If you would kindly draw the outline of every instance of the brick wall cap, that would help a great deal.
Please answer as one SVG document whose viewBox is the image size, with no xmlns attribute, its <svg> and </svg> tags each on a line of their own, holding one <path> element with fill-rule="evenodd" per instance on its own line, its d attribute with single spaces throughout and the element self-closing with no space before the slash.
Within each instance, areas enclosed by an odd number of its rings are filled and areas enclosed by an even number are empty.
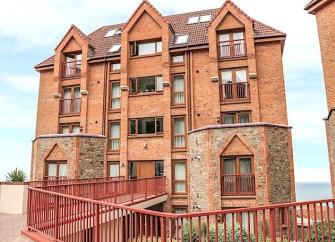
<svg viewBox="0 0 335 242">
<path fill-rule="evenodd" d="M 48 134 L 44 135 L 40 135 L 34 138 L 36 139 L 32 140 L 34 141 L 41 138 L 69 138 L 73 137 L 90 138 L 105 138 L 107 137 L 103 135 L 93 134 Z"/>
<path fill-rule="evenodd" d="M 193 130 L 188 132 L 189 134 L 201 131 L 213 129 L 233 128 L 254 127 L 271 127 L 286 128 L 290 129 L 293 127 L 287 125 L 277 124 L 262 122 L 258 122 L 254 123 L 238 124 L 221 125 L 223 124 L 214 125 L 211 125 L 205 126 L 201 128 Z"/>
</svg>

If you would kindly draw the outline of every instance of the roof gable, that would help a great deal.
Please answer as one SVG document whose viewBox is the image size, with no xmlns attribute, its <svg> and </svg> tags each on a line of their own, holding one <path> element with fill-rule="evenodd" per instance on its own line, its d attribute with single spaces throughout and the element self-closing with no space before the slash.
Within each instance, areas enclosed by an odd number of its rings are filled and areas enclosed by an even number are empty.
<svg viewBox="0 0 335 242">
<path fill-rule="evenodd" d="M 63 161 L 67 160 L 67 156 L 65 151 L 56 143 L 50 150 L 44 160 L 47 161 Z"/>
<path fill-rule="evenodd" d="M 250 148 L 246 145 L 244 141 L 242 141 L 240 137 L 236 135 L 234 136 L 233 136 L 224 149 L 222 153 L 223 156 L 234 156 L 239 155 L 237 156 L 244 155 L 253 155 L 253 153 Z"/>
<path fill-rule="evenodd" d="M 60 50 L 58 49 L 63 49 L 71 39 L 72 38 L 73 38 L 77 41 L 79 45 L 82 44 L 89 46 L 90 44 L 89 38 L 78 28 L 74 25 L 71 25 L 71 26 L 60 42 L 58 44 L 55 49 L 55 51 Z"/>
</svg>

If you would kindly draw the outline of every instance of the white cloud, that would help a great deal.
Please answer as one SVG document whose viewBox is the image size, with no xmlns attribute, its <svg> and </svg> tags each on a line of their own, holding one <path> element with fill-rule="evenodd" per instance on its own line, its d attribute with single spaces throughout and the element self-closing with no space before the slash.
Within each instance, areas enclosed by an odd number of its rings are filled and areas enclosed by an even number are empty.
<svg viewBox="0 0 335 242">
<path fill-rule="evenodd" d="M 37 93 L 38 91 L 39 83 L 39 79 L 38 75 L 32 76 L 17 75 L 13 75 L 11 76 L 7 76 L 3 78 L 5 82 L 11 86 L 12 87 L 21 92 L 32 92 Z"/>
<path fill-rule="evenodd" d="M 330 182 L 330 174 L 329 170 L 325 169 L 309 168 L 298 168 L 300 169 L 295 169 L 295 181 L 298 182 Z"/>
</svg>

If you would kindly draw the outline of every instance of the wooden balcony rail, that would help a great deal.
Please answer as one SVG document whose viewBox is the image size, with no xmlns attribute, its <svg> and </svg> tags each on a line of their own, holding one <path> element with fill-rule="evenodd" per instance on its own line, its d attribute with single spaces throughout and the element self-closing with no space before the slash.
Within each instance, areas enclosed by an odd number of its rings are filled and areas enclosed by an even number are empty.
<svg viewBox="0 0 335 242">
<path fill-rule="evenodd" d="M 62 77 L 64 78 L 79 77 L 81 73 L 81 61 L 73 61 L 69 62 L 64 62 L 62 65 Z"/>
<path fill-rule="evenodd" d="M 71 99 L 61 99 L 60 102 L 60 112 L 61 114 L 65 114 L 80 113 L 81 102 L 81 98 L 73 98 Z"/>
<path fill-rule="evenodd" d="M 243 39 L 239 39 L 241 40 L 227 41 L 222 41 L 218 43 L 218 49 L 219 59 L 233 58 L 238 57 L 242 57 L 246 56 L 246 41 Z"/>
<path fill-rule="evenodd" d="M 248 100 L 250 99 L 250 92 L 249 83 L 247 82 L 242 82 L 238 83 L 233 83 L 221 84 L 220 90 L 221 96 L 221 102 L 233 101 Z"/>
<path fill-rule="evenodd" d="M 255 195 L 255 175 L 253 174 L 238 174 L 236 175 L 223 175 L 221 178 L 221 192 L 222 196 L 240 196 Z"/>
<path fill-rule="evenodd" d="M 28 231 L 33 231 L 55 241 L 71 241 L 75 242 L 88 241 L 102 242 L 109 241 L 115 242 L 126 241 L 157 241 L 164 242 L 171 241 L 175 242 L 194 241 L 212 242 L 217 241 L 248 242 L 260 241 L 264 242 L 291 241 L 335 241 L 335 209 L 335 199 L 271 205 L 251 208 L 245 208 L 183 214 L 172 214 L 137 208 L 129 206 L 68 195 L 31 187 L 28 190 L 28 210 L 27 217 Z"/>
</svg>

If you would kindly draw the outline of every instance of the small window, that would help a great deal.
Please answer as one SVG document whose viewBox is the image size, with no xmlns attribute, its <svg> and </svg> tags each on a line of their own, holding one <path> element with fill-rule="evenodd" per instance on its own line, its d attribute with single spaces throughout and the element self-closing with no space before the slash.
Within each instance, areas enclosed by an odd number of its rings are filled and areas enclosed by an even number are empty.
<svg viewBox="0 0 335 242">
<path fill-rule="evenodd" d="M 184 56 L 182 55 L 177 55 L 172 57 L 172 62 L 175 64 L 183 63 L 184 61 Z"/>
<path fill-rule="evenodd" d="M 199 22 L 199 16 L 192 16 L 194 17 L 189 17 L 188 22 L 188 24 L 195 24 Z"/>
<path fill-rule="evenodd" d="M 111 82 L 111 100 L 110 104 L 111 109 L 120 109 L 121 103 L 121 95 L 120 82 Z"/>
<path fill-rule="evenodd" d="M 153 77 L 148 77 L 134 78 L 130 79 L 130 94 L 144 93 L 157 92 L 163 91 L 163 80 L 162 76 L 151 76 Z"/>
<path fill-rule="evenodd" d="M 144 118 L 134 119 L 130 119 L 129 124 L 130 127 L 129 132 L 130 135 L 134 135 L 153 134 L 159 134 L 163 133 L 163 117 L 154 117 L 152 118 Z"/>
<path fill-rule="evenodd" d="M 78 123 L 68 123 L 66 124 L 61 124 L 60 127 L 60 133 L 63 134 L 79 134 L 81 131 L 80 124 Z"/>
<path fill-rule="evenodd" d="M 158 177 L 164 176 L 164 168 L 163 161 L 161 160 L 157 161 L 155 161 L 155 176 Z"/>
<path fill-rule="evenodd" d="M 173 164 L 173 192 L 176 194 L 186 194 L 187 190 L 186 183 L 187 179 L 186 172 L 186 162 L 184 161 L 174 161 Z"/>
<path fill-rule="evenodd" d="M 235 122 L 235 114 L 233 113 L 225 113 L 223 116 L 223 123 L 226 124 L 234 124 Z"/>
<path fill-rule="evenodd" d="M 185 120 L 185 118 L 183 117 L 177 117 L 173 118 L 173 147 L 176 148 L 185 148 L 186 146 L 186 140 L 185 142 L 186 137 Z"/>
<path fill-rule="evenodd" d="M 187 207 L 174 207 L 173 210 L 175 214 L 186 214 L 187 212 Z"/>
<path fill-rule="evenodd" d="M 120 71 L 121 66 L 120 63 L 114 63 L 110 66 L 112 67 L 111 70 L 112 72 L 116 72 Z"/>
<path fill-rule="evenodd" d="M 222 116 L 223 124 L 227 124 L 244 123 L 249 123 L 250 121 L 250 115 L 251 115 L 250 111 L 245 111 L 241 112 L 226 112 L 222 113 Z"/>
<path fill-rule="evenodd" d="M 149 42 L 141 43 L 135 42 L 131 43 L 131 56 L 141 56 L 157 54 L 162 52 L 162 41 L 157 41 L 153 42 Z"/>
<path fill-rule="evenodd" d="M 119 52 L 121 48 L 121 45 L 120 44 L 116 44 L 114 45 L 110 48 L 109 52 L 114 53 Z"/>
<path fill-rule="evenodd" d="M 211 19 L 211 15 L 209 14 L 210 15 L 205 15 L 200 17 L 200 23 L 209 22 Z"/>
<path fill-rule="evenodd" d="M 110 141 L 109 146 L 110 150 L 119 150 L 120 146 L 120 122 L 111 122 L 110 125 Z"/>
<path fill-rule="evenodd" d="M 184 104 L 185 103 L 184 92 L 184 75 L 175 75 L 177 76 L 173 76 L 173 104 L 176 105 Z"/>
<path fill-rule="evenodd" d="M 120 170 L 120 166 L 119 162 L 109 162 L 108 173 L 110 178 L 111 177 L 119 177 Z"/>
<path fill-rule="evenodd" d="M 187 35 L 179 35 L 181 36 L 177 36 L 175 44 L 186 44 L 188 41 L 189 36 Z"/>
<path fill-rule="evenodd" d="M 45 175 L 48 177 L 66 177 L 67 175 L 67 165 L 66 161 L 47 161 L 46 164 Z"/>
<path fill-rule="evenodd" d="M 111 37 L 115 35 L 117 35 L 115 34 L 119 31 L 116 29 L 111 29 L 113 30 L 109 30 L 104 37 Z"/>
</svg>

